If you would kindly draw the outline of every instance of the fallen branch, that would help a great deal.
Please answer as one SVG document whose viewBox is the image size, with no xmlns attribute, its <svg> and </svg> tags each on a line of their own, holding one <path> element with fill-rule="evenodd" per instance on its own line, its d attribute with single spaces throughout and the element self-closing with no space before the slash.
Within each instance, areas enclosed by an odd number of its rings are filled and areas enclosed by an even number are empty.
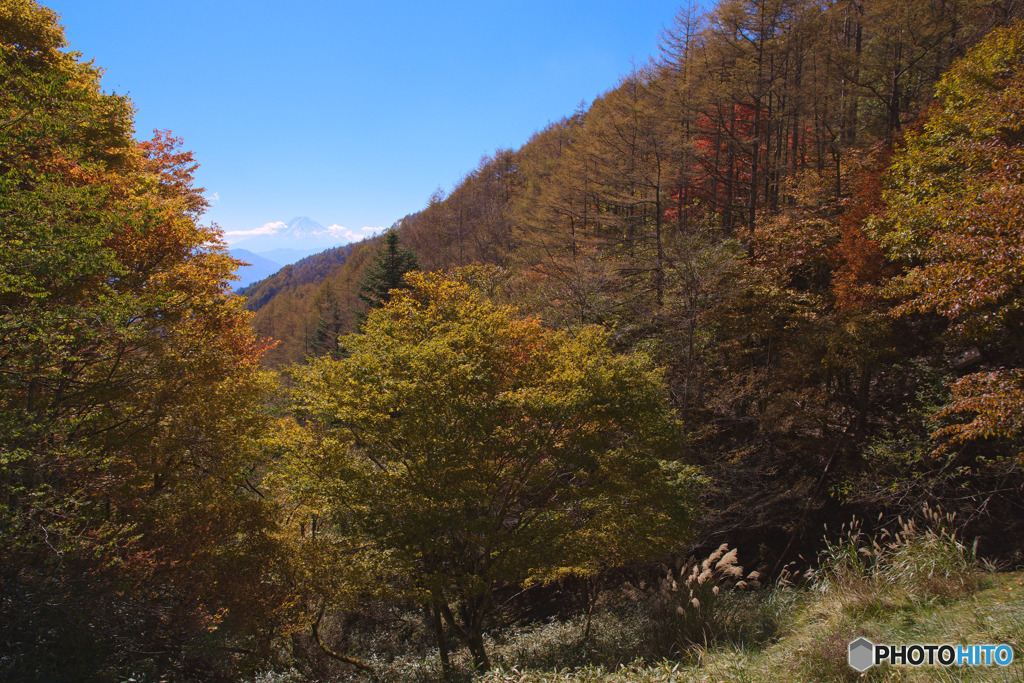
<svg viewBox="0 0 1024 683">
<path fill-rule="evenodd" d="M 319 609 L 316 619 L 312 626 L 312 632 L 315 642 L 325 654 L 337 660 L 351 665 L 370 674 L 372 679 L 376 680 L 375 672 L 373 668 L 361 660 L 354 658 L 335 652 L 324 644 L 319 633 L 319 627 L 326 610 L 326 604 Z"/>
</svg>

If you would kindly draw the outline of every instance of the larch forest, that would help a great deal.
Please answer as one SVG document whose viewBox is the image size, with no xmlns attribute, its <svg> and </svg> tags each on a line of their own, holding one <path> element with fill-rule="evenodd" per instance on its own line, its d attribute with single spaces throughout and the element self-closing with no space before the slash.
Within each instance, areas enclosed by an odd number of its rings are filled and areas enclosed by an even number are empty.
<svg viewBox="0 0 1024 683">
<path fill-rule="evenodd" d="M 845 645 L 859 634 L 887 638 L 879 614 L 954 606 L 1024 566 L 1024 31 L 1021 0 L 724 0 L 707 12 L 683 8 L 667 22 L 658 58 L 626 75 L 592 104 L 540 130 L 519 149 L 499 149 L 384 235 L 315 255 L 235 294 L 230 280 L 235 267 L 217 230 L 201 223 L 206 202 L 193 181 L 196 159 L 170 131 L 136 139 L 130 102 L 101 88 L 98 68 L 67 46 L 56 14 L 31 0 L 0 0 L 0 678 L 13 681 L 165 681 L 492 680 L 854 680 Z M 779 655 L 779 646 L 827 598 L 843 605 L 824 629 Z M 746 653 L 727 672 L 704 670 L 726 651 Z M 869 680 L 912 680 L 899 667 L 879 667 Z M 743 667 L 766 656 L 779 657 L 774 674 Z M 1019 616 L 998 637 L 1024 639 Z"/>
</svg>

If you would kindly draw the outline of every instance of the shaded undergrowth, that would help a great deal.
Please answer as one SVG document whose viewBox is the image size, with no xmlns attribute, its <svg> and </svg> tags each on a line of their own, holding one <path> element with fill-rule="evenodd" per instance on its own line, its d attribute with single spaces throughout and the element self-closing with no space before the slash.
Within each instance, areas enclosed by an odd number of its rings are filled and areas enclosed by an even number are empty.
<svg viewBox="0 0 1024 683">
<path fill-rule="evenodd" d="M 856 519 L 843 528 L 838 539 L 827 542 L 814 567 L 797 577 L 786 573 L 770 586 L 761 586 L 759 574 L 742 570 L 735 552 L 724 545 L 709 556 L 665 567 L 659 580 L 624 584 L 606 594 L 588 621 L 585 615 L 542 621 L 490 632 L 487 644 L 495 669 L 483 675 L 474 674 L 468 653 L 454 653 L 455 680 L 497 682 L 586 681 L 779 681 L 934 680 L 939 681 L 1024 680 L 1024 574 L 994 573 L 980 566 L 972 547 L 957 536 L 954 517 L 925 507 L 918 520 L 901 520 L 870 535 Z M 1019 658 L 1010 668 L 875 667 L 860 675 L 846 664 L 848 644 L 862 635 L 877 643 L 1009 643 Z M 442 681 L 440 664 L 427 642 L 414 634 L 426 632 L 426 623 L 416 624 L 416 615 L 405 615 L 406 636 L 365 633 L 357 640 L 380 681 Z M 316 671 L 265 675 L 262 683 L 321 680 Z M 357 680 L 357 673 L 336 669 L 330 680 Z"/>
</svg>

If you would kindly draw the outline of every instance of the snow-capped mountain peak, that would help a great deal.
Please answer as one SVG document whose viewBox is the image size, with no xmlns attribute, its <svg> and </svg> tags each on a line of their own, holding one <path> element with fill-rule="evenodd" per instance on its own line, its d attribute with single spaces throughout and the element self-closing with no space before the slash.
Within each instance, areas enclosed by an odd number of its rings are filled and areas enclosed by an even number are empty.
<svg viewBox="0 0 1024 683">
<path fill-rule="evenodd" d="M 318 239 L 332 237 L 329 230 L 319 223 L 308 217 L 301 216 L 293 218 L 285 224 L 285 228 L 274 235 L 279 239 L 287 240 L 311 238 Z"/>
<path fill-rule="evenodd" d="M 271 222 L 253 230 L 228 232 L 225 236 L 232 247 L 240 247 L 256 253 L 260 253 L 276 249 L 286 249 L 314 253 L 339 245 L 343 242 L 345 236 L 330 228 L 326 228 L 309 217 L 301 216 L 292 219 L 286 223 L 281 221 Z"/>
</svg>

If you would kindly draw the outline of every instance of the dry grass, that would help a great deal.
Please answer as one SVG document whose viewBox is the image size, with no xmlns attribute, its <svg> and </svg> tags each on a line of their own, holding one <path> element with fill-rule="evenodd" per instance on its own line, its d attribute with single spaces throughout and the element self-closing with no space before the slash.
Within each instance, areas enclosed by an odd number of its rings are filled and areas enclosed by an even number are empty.
<svg viewBox="0 0 1024 683">
<path fill-rule="evenodd" d="M 731 608 L 737 603 L 732 592 L 760 588 L 759 575 L 755 570 L 744 577 L 744 568 L 738 564 L 738 554 L 736 549 L 729 550 L 728 544 L 724 543 L 705 559 L 693 559 L 669 569 L 652 601 L 651 614 L 652 630 L 649 636 L 655 652 L 662 655 L 673 655 L 685 652 L 695 645 L 706 646 L 730 635 L 740 636 L 736 632 L 739 625 Z"/>
<path fill-rule="evenodd" d="M 611 683 L 797 683 L 855 681 L 888 681 L 983 682 L 1024 681 L 1024 666 L 1021 662 L 1024 643 L 1024 573 L 993 575 L 978 592 L 942 603 L 909 602 L 891 613 L 877 617 L 857 619 L 846 613 L 842 594 L 803 591 L 804 601 L 793 608 L 789 633 L 765 648 L 740 648 L 724 643 L 712 648 L 698 648 L 690 661 L 638 662 L 614 668 L 588 667 L 571 670 L 510 670 L 488 674 L 480 679 L 484 683 L 595 683 L 602 680 Z M 1013 644 L 1017 659 L 1007 670 L 999 667 L 943 670 L 935 668 L 885 667 L 872 669 L 862 676 L 845 665 L 848 641 L 863 635 L 877 642 L 1005 642 Z"/>
<path fill-rule="evenodd" d="M 814 589 L 824 593 L 840 591 L 846 598 L 844 602 L 851 609 L 888 609 L 896 602 L 907 600 L 923 602 L 955 599 L 977 591 L 980 573 L 974 549 L 961 542 L 956 531 L 954 514 L 947 514 L 926 505 L 922 510 L 920 520 L 898 518 L 895 530 L 883 529 L 873 538 L 863 533 L 860 521 L 856 519 L 843 527 L 840 541 L 828 542 L 819 557 L 818 567 L 808 574 Z"/>
<path fill-rule="evenodd" d="M 842 529 L 839 540 L 829 543 L 802 587 L 781 584 L 752 591 L 760 577 L 742 570 L 735 552 L 723 545 L 708 557 L 679 564 L 666 572 L 658 584 L 643 591 L 624 592 L 596 612 L 590 638 L 582 638 L 584 617 L 534 624 L 530 627 L 494 635 L 487 645 L 499 669 L 476 679 L 484 683 L 608 682 L 613 683 L 695 682 L 786 683 L 852 681 L 1024 681 L 1024 574 L 987 574 L 979 570 L 972 550 L 957 537 L 954 516 L 926 508 L 917 520 L 898 520 L 891 530 L 868 536 L 856 520 Z M 877 643 L 1010 643 L 1018 658 L 1010 669 L 999 668 L 876 667 L 861 675 L 846 665 L 848 643 L 862 635 Z M 380 681 L 439 681 L 437 662 L 410 652 L 379 663 Z M 468 659 L 456 652 L 460 680 L 472 680 Z M 308 679 L 291 675 L 278 679 L 267 677 L 266 682 L 297 683 Z"/>
<path fill-rule="evenodd" d="M 772 643 L 752 644 L 725 638 L 707 646 L 690 646 L 687 658 L 650 663 L 633 663 L 614 669 L 594 667 L 565 671 L 510 670 L 485 676 L 486 683 L 544 683 L 555 681 L 630 683 L 721 681 L 757 683 L 831 681 L 1024 681 L 1024 574 L 987 575 L 978 570 L 972 549 L 957 538 L 954 516 L 926 507 L 918 520 L 898 520 L 894 529 L 869 538 L 856 521 L 843 528 L 840 540 L 827 546 L 807 588 L 780 587 L 758 592 L 763 601 L 780 600 L 786 607 L 779 613 L 780 637 Z M 861 635 L 880 643 L 948 642 L 957 643 L 1010 643 L 1019 658 L 1008 670 L 998 667 L 947 670 L 931 667 L 876 667 L 861 675 L 847 665 L 847 644 Z M 703 582 L 677 582 L 670 592 L 681 600 L 692 597 L 699 600 L 710 575 Z M 693 576 L 693 566 L 678 575 Z M 701 562 L 699 576 L 707 567 Z"/>
</svg>

